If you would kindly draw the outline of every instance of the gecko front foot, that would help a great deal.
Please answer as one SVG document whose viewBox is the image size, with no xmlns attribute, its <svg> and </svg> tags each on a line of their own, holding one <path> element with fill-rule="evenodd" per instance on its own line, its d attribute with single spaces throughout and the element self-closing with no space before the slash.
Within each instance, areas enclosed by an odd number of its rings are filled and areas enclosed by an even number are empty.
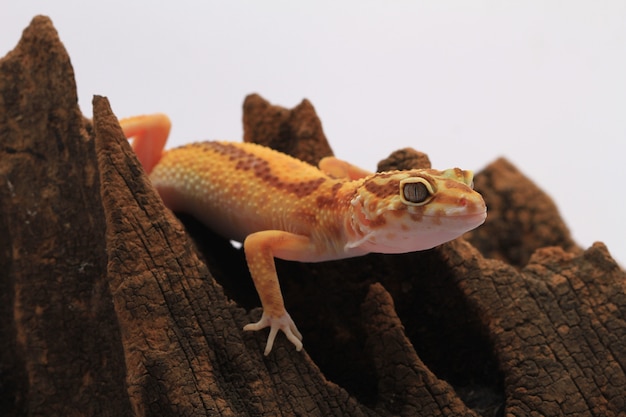
<svg viewBox="0 0 626 417">
<path fill-rule="evenodd" d="M 270 331 L 264 353 L 265 357 L 271 352 L 275 338 L 279 330 L 283 331 L 290 342 L 294 344 L 298 352 L 303 348 L 302 337 L 295 324 L 287 312 L 278 317 L 271 317 L 264 312 L 261 318 L 258 322 L 249 324 L 243 327 L 243 331 L 256 331 L 270 326 Z"/>
</svg>

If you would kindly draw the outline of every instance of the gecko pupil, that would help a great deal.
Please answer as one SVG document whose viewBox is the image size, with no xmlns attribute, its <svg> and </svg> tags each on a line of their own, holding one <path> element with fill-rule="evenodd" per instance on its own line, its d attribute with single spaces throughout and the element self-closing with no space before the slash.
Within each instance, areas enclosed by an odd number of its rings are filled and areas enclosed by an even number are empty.
<svg viewBox="0 0 626 417">
<path fill-rule="evenodd" d="M 419 182 L 411 183 L 404 184 L 403 195 L 406 201 L 417 204 L 422 203 L 430 196 L 429 190 L 423 183 Z"/>
</svg>

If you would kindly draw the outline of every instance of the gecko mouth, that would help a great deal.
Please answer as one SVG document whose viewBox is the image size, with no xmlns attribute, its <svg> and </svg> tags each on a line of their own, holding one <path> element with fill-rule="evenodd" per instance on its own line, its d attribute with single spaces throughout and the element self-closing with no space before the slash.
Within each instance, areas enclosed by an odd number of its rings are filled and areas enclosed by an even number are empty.
<svg viewBox="0 0 626 417">
<path fill-rule="evenodd" d="M 441 215 L 437 214 L 431 215 L 425 214 L 424 217 L 435 218 L 440 217 L 438 218 L 445 219 L 464 220 L 481 219 L 485 219 L 487 214 L 486 210 L 484 211 L 475 213 L 467 214 L 449 214 Z"/>
<path fill-rule="evenodd" d="M 457 221 L 460 220 L 467 220 L 469 221 L 481 219 L 484 220 L 487 214 L 486 209 L 485 211 L 467 214 L 468 213 L 460 214 L 462 213 L 457 214 L 451 213 L 453 214 L 449 214 L 439 215 L 440 214 L 429 215 L 425 214 L 424 217 L 445 219 L 449 219 Z"/>
<path fill-rule="evenodd" d="M 444 216 L 430 216 L 431 221 L 435 224 L 444 225 L 451 230 L 455 230 L 459 231 L 463 230 L 467 231 L 472 230 L 483 224 L 485 222 L 487 215 L 486 211 L 482 211 L 484 212 L 469 214 L 450 215 Z M 429 216 L 423 216 L 426 218 Z"/>
<path fill-rule="evenodd" d="M 483 205 L 478 205 L 453 208 L 445 209 L 440 209 L 424 213 L 422 217 L 434 218 L 438 217 L 442 219 L 448 218 L 450 219 L 461 220 L 465 219 L 468 220 L 480 218 L 485 218 L 487 213 L 486 205 L 482 204 Z"/>
</svg>

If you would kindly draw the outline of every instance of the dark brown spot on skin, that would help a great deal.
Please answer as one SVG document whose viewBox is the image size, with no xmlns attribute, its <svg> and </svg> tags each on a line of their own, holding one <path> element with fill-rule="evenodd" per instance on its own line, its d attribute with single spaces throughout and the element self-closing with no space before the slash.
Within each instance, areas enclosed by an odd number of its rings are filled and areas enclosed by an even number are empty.
<svg viewBox="0 0 626 417">
<path fill-rule="evenodd" d="M 405 213 L 407 209 L 408 208 L 404 205 L 403 205 L 398 208 L 394 210 L 389 210 L 390 213 L 395 217 L 400 217 L 404 216 Z"/>
<path fill-rule="evenodd" d="M 228 157 L 232 161 L 237 161 L 235 165 L 235 170 L 252 171 L 253 175 L 274 188 L 294 194 L 298 197 L 302 198 L 316 191 L 322 183 L 326 181 L 326 178 L 322 177 L 306 181 L 294 182 L 287 182 L 272 173 L 269 162 L 236 146 L 229 144 L 217 142 L 204 142 L 203 146 Z"/>
<path fill-rule="evenodd" d="M 373 179 L 365 181 L 364 186 L 367 191 L 380 198 L 385 198 L 389 196 L 399 194 L 399 181 L 397 180 L 388 181 L 383 184 L 379 184 Z M 380 174 L 377 178 L 381 178 Z"/>
<path fill-rule="evenodd" d="M 423 216 L 423 210 L 424 209 L 420 210 L 416 213 L 410 213 L 410 215 L 409 216 L 412 221 L 420 222 L 422 220 Z"/>
<path fill-rule="evenodd" d="M 369 226 L 373 228 L 377 228 L 385 225 L 386 224 L 386 220 L 383 215 L 380 215 L 370 221 Z"/>
<path fill-rule="evenodd" d="M 339 189 L 344 185 L 339 182 L 333 185 L 330 191 L 330 195 L 321 195 L 316 198 L 316 205 L 319 210 L 325 208 L 338 206 L 340 203 L 337 196 Z"/>
<path fill-rule="evenodd" d="M 470 189 L 467 185 L 458 181 L 450 179 L 449 179 L 445 181 L 445 186 L 449 189 L 454 189 L 467 190 L 469 191 Z"/>
<path fill-rule="evenodd" d="M 316 205 L 318 209 L 332 207 L 337 203 L 334 199 L 327 196 L 318 196 L 316 199 Z"/>
<path fill-rule="evenodd" d="M 452 205 L 456 206 L 459 205 L 460 197 L 459 195 L 450 195 L 439 193 L 441 194 L 436 195 L 433 201 L 439 204 L 446 205 Z"/>
<path fill-rule="evenodd" d="M 249 158 L 254 156 L 235 146 L 234 145 L 217 142 L 202 142 L 202 147 L 213 150 L 213 151 L 229 157 L 230 160 L 245 160 L 247 156 Z"/>
</svg>

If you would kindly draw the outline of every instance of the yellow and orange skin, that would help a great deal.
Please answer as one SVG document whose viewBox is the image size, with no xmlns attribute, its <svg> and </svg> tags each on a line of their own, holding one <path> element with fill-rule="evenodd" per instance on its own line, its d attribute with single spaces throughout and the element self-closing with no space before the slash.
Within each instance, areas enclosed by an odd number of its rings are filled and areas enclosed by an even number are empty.
<svg viewBox="0 0 626 417">
<path fill-rule="evenodd" d="M 263 307 L 263 315 L 259 321 L 245 326 L 243 330 L 258 330 L 271 327 L 264 354 L 270 354 L 277 331 L 282 330 L 299 351 L 302 347 L 301 335 L 285 309 L 273 258 L 305 262 L 315 262 L 359 256 L 369 253 L 404 253 L 428 249 L 456 238 L 483 223 L 486 217 L 486 207 L 482 197 L 472 189 L 472 173 L 457 168 L 446 170 L 421 169 L 372 173 L 331 157 L 323 159 L 318 168 L 284 154 L 256 144 L 225 142 L 197 142 L 163 152 L 171 124 L 166 116 L 158 114 L 125 119 L 120 122 L 127 137 L 134 137 L 133 147 L 167 207 L 173 210 L 191 214 L 224 237 L 242 242 L 248 266 Z"/>
</svg>

